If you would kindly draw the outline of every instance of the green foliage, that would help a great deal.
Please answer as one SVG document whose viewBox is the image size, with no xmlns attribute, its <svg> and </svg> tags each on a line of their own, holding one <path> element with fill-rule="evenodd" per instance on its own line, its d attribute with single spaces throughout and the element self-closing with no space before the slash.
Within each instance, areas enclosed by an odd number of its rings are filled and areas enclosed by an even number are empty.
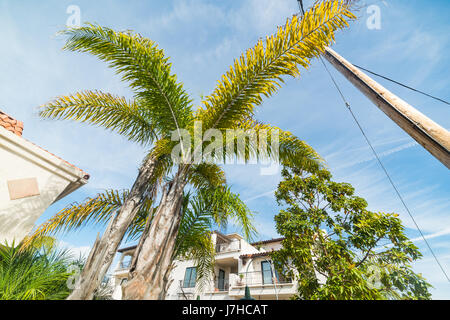
<svg viewBox="0 0 450 320">
<path fill-rule="evenodd" d="M 67 251 L 48 250 L 40 250 L 35 247 L 29 247 L 23 251 L 20 246 L 14 247 L 0 247 L 0 300 L 57 300 L 64 299 L 69 295 L 70 291 L 67 285 L 67 280 L 72 273 L 68 268 L 73 262 L 73 260 Z"/>
<path fill-rule="evenodd" d="M 45 236 L 54 235 L 60 232 L 69 232 L 91 224 L 106 225 L 114 214 L 122 205 L 128 194 L 128 190 L 106 190 L 92 198 L 87 198 L 83 203 L 74 203 L 61 210 L 49 219 L 36 228 L 31 235 L 24 240 L 24 247 L 28 246 Z M 146 198 L 142 204 L 132 224 L 127 232 L 129 239 L 135 238 L 143 227 L 153 204 L 151 199 Z"/>
<path fill-rule="evenodd" d="M 274 161 L 278 161 L 284 163 L 289 163 L 303 168 L 308 171 L 313 172 L 324 166 L 324 161 L 314 149 L 305 142 L 301 140 L 288 131 L 285 131 L 277 127 L 265 124 L 255 120 L 248 120 L 240 123 L 239 128 L 243 130 L 242 135 L 249 130 L 253 130 L 259 136 L 264 131 L 267 136 L 266 148 L 257 148 L 249 143 L 248 148 L 253 148 L 253 150 L 246 150 L 246 155 L 239 157 L 246 160 L 252 157 L 262 160 L 270 159 Z M 275 150 L 272 147 L 272 134 L 278 134 L 278 138 L 279 148 Z M 238 133 L 236 140 L 242 138 Z M 260 146 L 265 146 L 259 142 Z"/>
<path fill-rule="evenodd" d="M 348 26 L 348 21 L 355 18 L 345 1 L 333 0 L 317 2 L 301 19 L 296 15 L 289 19 L 284 26 L 279 27 L 277 32 L 264 40 L 259 40 L 255 47 L 248 50 L 237 59 L 220 81 L 212 94 L 204 99 L 203 108 L 198 111 L 197 117 L 204 122 L 204 129 L 215 128 L 220 129 L 234 127 L 245 118 L 253 118 L 254 108 L 263 102 L 263 97 L 269 97 L 279 89 L 284 81 L 282 77 L 287 76 L 296 77 L 300 75 L 299 65 L 308 69 L 312 58 L 317 57 L 323 53 L 326 47 L 334 41 L 335 31 Z"/>
<path fill-rule="evenodd" d="M 216 252 L 211 237 L 211 230 L 216 226 L 220 228 L 226 227 L 229 221 L 233 221 L 236 225 L 241 227 L 245 236 L 249 240 L 256 234 L 256 230 L 252 224 L 252 213 L 238 196 L 230 191 L 230 189 L 224 186 L 219 187 L 199 190 L 194 194 L 189 193 L 185 195 L 183 210 L 183 215 L 176 243 L 176 249 L 174 253 L 175 258 L 188 258 L 194 260 L 197 270 L 197 282 L 201 288 L 205 283 L 205 281 L 210 279 L 214 272 L 215 256 Z"/>
<path fill-rule="evenodd" d="M 287 166 L 282 171 L 283 181 L 279 184 L 276 194 L 277 202 L 284 207 L 275 218 L 278 233 L 285 237 L 282 243 L 283 247 L 280 251 L 274 253 L 273 257 L 276 267 L 287 276 L 297 277 L 299 286 L 298 299 L 431 299 L 431 294 L 427 291 L 430 286 L 420 274 L 414 274 L 410 263 L 422 257 L 417 247 L 404 235 L 404 228 L 397 214 L 369 211 L 365 199 L 354 195 L 354 189 L 349 183 L 340 183 L 333 181 L 330 172 L 323 169 L 313 175 L 297 167 Z"/>
<path fill-rule="evenodd" d="M 88 24 L 80 28 L 71 28 L 61 33 L 68 38 L 64 49 L 77 52 L 89 53 L 108 63 L 130 86 L 133 92 L 133 99 L 128 100 L 108 93 L 89 91 L 59 97 L 42 107 L 40 114 L 43 118 L 74 120 L 100 126 L 123 135 L 130 140 L 152 147 L 147 156 L 160 161 L 155 175 L 148 184 L 155 185 L 141 195 L 140 203 L 141 207 L 128 231 L 129 237 L 138 236 L 153 213 L 150 202 L 154 200 L 159 184 L 175 165 L 170 158 L 175 142 L 171 140 L 171 133 L 185 129 L 192 133 L 195 121 L 202 121 L 204 130 L 215 128 L 225 133 L 227 129 L 279 129 L 256 123 L 253 117 L 255 107 L 261 104 L 264 97 L 270 97 L 282 85 L 284 76 L 300 76 L 299 66 L 307 68 L 313 58 L 319 56 L 334 40 L 336 30 L 346 27 L 349 21 L 355 18 L 344 0 L 326 0 L 315 5 L 301 18 L 294 16 L 272 36 L 258 43 L 239 58 L 222 79 L 212 94 L 204 99 L 201 107 L 194 111 L 192 102 L 181 84 L 171 72 L 171 65 L 164 53 L 153 41 L 130 31 L 120 32 L 96 25 Z M 213 201 L 210 213 L 214 220 L 225 222 L 220 217 L 232 217 L 240 223 L 246 236 L 250 237 L 253 231 L 249 219 L 250 213 L 243 203 L 223 186 L 225 179 L 223 172 L 216 164 L 192 163 L 180 165 L 177 177 L 188 181 L 197 191 L 198 201 Z M 106 223 L 127 198 L 126 192 L 122 193 L 112 190 L 65 209 L 35 231 L 37 236 L 75 229 L 90 223 Z M 253 157 L 284 161 L 304 167 L 314 172 L 322 167 L 322 160 L 312 148 L 288 132 L 280 132 L 280 146 L 267 143 L 267 150 L 262 154 L 251 144 L 243 155 L 236 147 L 232 156 L 246 160 Z M 194 202 L 187 216 L 194 215 L 188 223 L 202 223 L 203 211 Z M 210 249 L 203 237 L 197 237 L 198 248 Z M 203 140 L 190 156 L 192 156 L 212 142 Z M 207 199 L 203 196 L 206 191 L 213 198 Z M 201 229 L 185 228 L 194 231 Z"/>
<path fill-rule="evenodd" d="M 171 74 L 171 65 L 164 53 L 154 42 L 138 34 L 134 34 L 130 31 L 124 32 L 117 32 L 108 28 L 89 24 L 80 28 L 72 28 L 62 32 L 68 39 L 64 48 L 66 50 L 89 53 L 106 62 L 121 75 L 123 80 L 128 83 L 135 93 L 135 97 L 144 110 L 148 118 L 160 132 L 167 134 L 176 129 L 185 128 L 192 118 L 191 100 L 183 88 L 182 84 L 178 83 L 175 75 Z"/>
<path fill-rule="evenodd" d="M 40 111 L 40 116 L 44 118 L 50 118 L 62 120 L 70 119 L 77 121 L 84 122 L 103 127 L 123 135 L 131 141 L 138 142 L 145 145 L 150 144 L 157 138 L 154 126 L 148 115 L 149 111 L 142 105 L 134 101 L 128 101 L 124 98 L 115 96 L 111 94 L 98 91 L 86 91 L 71 95 L 58 97 L 44 106 Z"/>
<path fill-rule="evenodd" d="M 42 107 L 40 114 L 42 118 L 67 119 L 89 123 L 115 131 L 131 140 L 147 145 L 154 143 L 153 154 L 159 156 L 169 155 L 176 144 L 169 138 L 174 130 L 188 129 L 192 134 L 194 121 L 201 121 L 203 130 L 214 128 L 221 130 L 224 135 L 226 129 L 242 128 L 242 123 L 248 120 L 253 121 L 254 108 L 262 103 L 262 96 L 269 97 L 277 91 L 284 81 L 283 76 L 300 76 L 299 66 L 307 68 L 313 58 L 323 53 L 325 47 L 333 42 L 337 30 L 346 27 L 354 17 L 345 1 L 339 0 L 327 0 L 316 4 L 301 18 L 294 16 L 273 35 L 267 38 L 265 42 L 260 41 L 239 58 L 224 76 L 212 94 L 204 99 L 201 107 L 194 112 L 190 99 L 182 86 L 171 72 L 171 65 L 164 53 L 153 41 L 130 31 L 119 32 L 105 27 L 89 24 L 79 28 L 71 28 L 62 32 L 68 39 L 63 49 L 91 54 L 108 63 L 130 86 L 134 93 L 133 100 L 129 101 L 111 94 L 95 91 L 87 91 L 57 98 Z M 280 156 L 283 161 L 286 155 L 293 161 L 297 159 L 316 167 L 320 166 L 320 160 L 316 153 L 305 143 L 287 133 L 281 135 Z M 258 153 L 239 154 L 236 148 L 236 157 L 246 160 L 250 157 L 259 157 Z M 268 143 L 268 157 L 276 161 L 279 159 Z M 206 147 L 210 142 L 202 141 L 201 148 Z"/>
</svg>

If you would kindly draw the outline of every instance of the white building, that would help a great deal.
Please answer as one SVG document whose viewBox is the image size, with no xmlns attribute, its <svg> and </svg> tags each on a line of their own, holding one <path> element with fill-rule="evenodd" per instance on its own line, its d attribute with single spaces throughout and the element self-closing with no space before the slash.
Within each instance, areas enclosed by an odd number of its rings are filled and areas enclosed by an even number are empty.
<svg viewBox="0 0 450 320">
<path fill-rule="evenodd" d="M 280 249 L 282 238 L 250 243 L 246 242 L 240 235 L 235 233 L 225 235 L 214 230 L 211 236 L 216 249 L 215 270 L 215 278 L 210 280 L 201 291 L 196 280 L 196 273 L 194 261 L 190 260 L 177 260 L 171 276 L 172 281 L 165 299 L 175 300 L 196 299 L 199 295 L 201 300 L 237 300 L 244 296 L 245 286 L 248 285 L 252 297 L 258 300 L 271 299 L 269 300 L 287 299 L 297 292 L 297 282 L 290 279 L 284 279 L 276 273 L 268 255 L 271 251 Z M 128 268 L 136 246 L 119 249 L 121 257 L 113 276 L 115 287 L 113 295 L 113 299 L 121 299 L 121 284 L 127 281 Z"/>
<path fill-rule="evenodd" d="M 14 119 L 0 110 L 0 245 L 18 243 L 31 231 L 36 221 L 51 204 L 59 200 L 87 183 L 89 175 L 73 165 L 36 145 L 22 137 L 23 123 Z"/>
</svg>

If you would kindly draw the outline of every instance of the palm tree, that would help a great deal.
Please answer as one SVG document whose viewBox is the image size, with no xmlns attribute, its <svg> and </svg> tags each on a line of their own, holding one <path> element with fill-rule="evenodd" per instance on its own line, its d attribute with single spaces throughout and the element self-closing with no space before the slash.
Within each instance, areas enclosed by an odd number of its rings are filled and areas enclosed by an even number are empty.
<svg viewBox="0 0 450 320">
<path fill-rule="evenodd" d="M 173 268 L 174 260 L 182 257 L 194 260 L 197 267 L 197 280 L 202 285 L 209 279 L 214 270 L 215 254 L 214 245 L 211 240 L 210 232 L 214 226 L 225 227 L 231 219 L 241 228 L 248 241 L 255 235 L 256 231 L 251 222 L 253 215 L 237 194 L 231 192 L 230 188 L 223 184 L 217 187 L 208 186 L 186 193 L 183 198 L 182 213 L 182 219 L 170 267 L 165 278 L 164 291 L 166 291 L 170 284 L 168 275 Z M 43 239 L 54 239 L 48 235 L 55 235 L 62 232 L 67 232 L 91 225 L 100 225 L 108 223 L 115 211 L 119 210 L 128 195 L 128 191 L 107 190 L 92 198 L 88 198 L 81 204 L 75 203 L 68 206 L 40 225 L 26 241 L 24 247 L 29 244 L 41 246 L 47 244 Z M 152 201 L 148 200 L 141 206 L 139 211 L 126 233 L 127 240 L 135 240 L 141 237 L 146 230 L 146 226 L 150 224 L 155 210 L 152 206 Z"/>
<path fill-rule="evenodd" d="M 186 193 L 183 198 L 182 211 L 182 217 L 170 265 L 165 271 L 162 294 L 161 295 L 165 297 L 172 280 L 168 278 L 175 265 L 175 260 L 181 258 L 194 260 L 197 272 L 196 275 L 197 285 L 201 288 L 214 278 L 215 254 L 216 256 L 215 245 L 212 241 L 211 235 L 211 231 L 214 226 L 221 227 L 226 227 L 231 217 L 235 221 L 237 226 L 241 228 L 247 240 L 251 239 L 247 234 L 255 235 L 256 231 L 251 223 L 252 214 L 247 207 L 239 198 L 236 194 L 232 193 L 228 187 L 213 189 L 202 189 L 194 193 Z M 138 254 L 132 259 L 135 261 Z"/>
<path fill-rule="evenodd" d="M 73 259 L 68 250 L 58 250 L 53 241 L 47 237 L 43 239 L 36 238 L 32 245 L 25 248 L 20 244 L 16 246 L 13 244 L 9 246 L 0 247 L 0 300 L 57 300 L 64 299 L 70 294 L 70 290 L 67 285 L 67 281 L 72 274 L 69 267 L 73 264 L 79 265 L 79 261 Z"/>
<path fill-rule="evenodd" d="M 354 18 L 344 1 L 330 0 L 315 5 L 300 19 L 295 16 L 264 42 L 260 41 L 234 64 L 213 93 L 203 101 L 201 108 L 194 112 L 192 103 L 182 86 L 170 72 L 170 64 L 162 51 L 150 40 L 130 32 L 116 32 L 110 29 L 92 25 L 64 31 L 68 38 L 65 49 L 90 53 L 109 63 L 133 89 L 134 99 L 130 101 L 110 94 L 96 91 L 87 91 L 57 98 L 43 108 L 40 114 L 43 118 L 70 119 L 101 126 L 119 133 L 131 140 L 152 147 L 140 168 L 138 176 L 122 205 L 91 252 L 82 274 L 80 288 L 70 296 L 74 299 L 91 299 L 95 290 L 109 266 L 121 240 L 137 214 L 142 203 L 152 194 L 161 189 L 161 200 L 139 246 L 132 276 L 124 291 L 127 298 L 162 298 L 164 274 L 171 261 L 182 216 L 181 208 L 184 189 L 194 171 L 199 171 L 208 176 L 214 176 L 215 168 L 205 163 L 194 163 L 193 158 L 201 150 L 208 146 L 209 142 L 203 139 L 190 156 L 182 150 L 188 163 L 175 164 L 170 156 L 175 144 L 171 139 L 172 131 L 180 135 L 183 128 L 193 133 L 196 121 L 203 122 L 202 133 L 209 129 L 221 130 L 249 128 L 274 132 L 280 129 L 255 122 L 253 118 L 254 108 L 262 103 L 263 96 L 270 97 L 283 82 L 282 75 L 299 76 L 298 65 L 308 67 L 312 58 L 319 56 L 332 41 L 336 30 L 347 26 L 347 20 Z M 320 158 L 310 147 L 287 132 L 280 131 L 279 154 L 268 143 L 266 155 L 274 160 L 287 159 L 309 170 L 316 170 L 321 164 Z M 227 151 L 240 158 L 262 157 L 259 150 L 251 146 L 242 154 L 234 149 Z M 176 172 L 173 180 L 160 188 L 161 178 L 173 168 Z"/>
<path fill-rule="evenodd" d="M 238 59 L 222 79 L 212 94 L 204 99 L 202 106 L 195 114 L 188 128 L 192 132 L 195 121 L 201 122 L 203 131 L 214 129 L 219 130 L 249 128 L 259 130 L 268 126 L 253 122 L 254 108 L 261 104 L 264 96 L 268 97 L 275 93 L 283 82 L 282 76 L 296 76 L 300 74 L 298 66 L 308 67 L 312 58 L 319 56 L 334 39 L 334 31 L 348 25 L 347 21 L 354 18 L 346 1 L 331 0 L 318 3 L 305 13 L 301 19 L 296 16 L 286 22 L 285 26 L 279 27 L 277 33 L 266 39 L 265 43 L 261 40 Z M 179 207 L 182 200 L 182 191 L 186 183 L 189 168 L 195 160 L 196 154 L 208 146 L 208 142 L 204 137 L 199 145 L 194 147 L 194 152 L 187 155 L 189 159 L 186 164 L 178 166 L 178 170 L 170 186 L 163 190 L 162 198 L 149 231 L 142 242 L 132 275 L 132 279 L 127 282 L 124 293 L 126 299 L 162 299 L 164 272 L 172 253 L 180 219 Z M 284 150 L 291 136 L 284 135 L 280 144 L 280 157 L 290 161 L 299 163 L 303 168 L 310 171 L 317 169 L 317 159 L 314 152 L 303 145 L 301 148 L 295 148 L 294 156 L 290 158 L 292 149 Z M 166 146 L 175 147 L 169 141 L 165 141 Z M 246 154 L 237 156 L 247 158 Z"/>
</svg>

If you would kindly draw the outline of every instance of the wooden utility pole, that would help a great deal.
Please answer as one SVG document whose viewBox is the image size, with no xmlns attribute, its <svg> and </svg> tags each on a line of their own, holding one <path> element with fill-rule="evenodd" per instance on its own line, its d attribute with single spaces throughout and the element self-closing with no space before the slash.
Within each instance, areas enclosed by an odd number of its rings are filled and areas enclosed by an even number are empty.
<svg viewBox="0 0 450 320">
<path fill-rule="evenodd" d="M 450 132 L 433 121 L 404 101 L 383 87 L 350 63 L 330 48 L 326 48 L 324 57 L 342 74 L 357 88 L 399 126 L 414 139 L 443 164 L 450 169 Z"/>
</svg>

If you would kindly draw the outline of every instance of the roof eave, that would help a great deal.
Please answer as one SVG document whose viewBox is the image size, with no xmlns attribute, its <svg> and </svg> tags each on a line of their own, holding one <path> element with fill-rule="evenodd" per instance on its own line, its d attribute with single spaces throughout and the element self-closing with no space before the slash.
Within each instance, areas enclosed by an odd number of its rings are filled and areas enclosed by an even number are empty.
<svg viewBox="0 0 450 320">
<path fill-rule="evenodd" d="M 55 202 L 74 191 L 88 182 L 89 176 L 86 172 L 72 165 L 66 161 L 47 151 L 20 136 L 17 135 L 9 131 L 2 127 L 0 127 L 0 140 L 2 140 L 2 145 L 12 153 L 19 154 L 26 160 L 34 163 L 44 169 L 69 181 L 69 184 L 57 198 Z"/>
</svg>

